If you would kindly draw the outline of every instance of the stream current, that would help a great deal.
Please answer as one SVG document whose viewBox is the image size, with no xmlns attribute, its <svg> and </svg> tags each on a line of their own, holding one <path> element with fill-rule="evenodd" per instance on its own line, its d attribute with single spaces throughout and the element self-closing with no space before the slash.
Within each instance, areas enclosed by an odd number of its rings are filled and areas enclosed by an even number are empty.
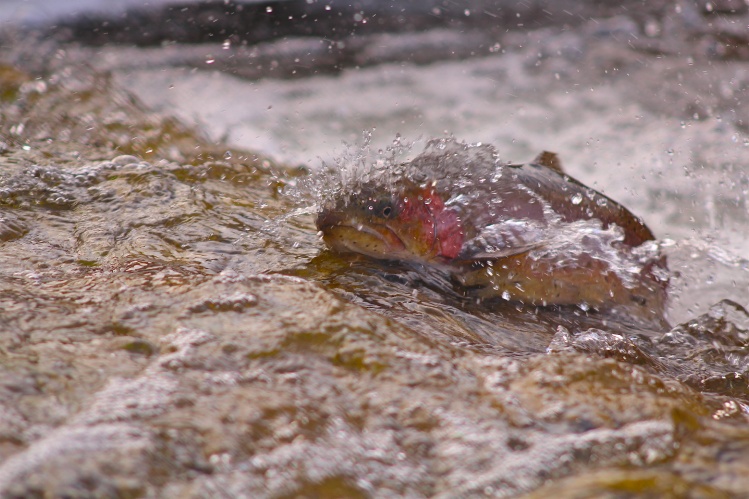
<svg viewBox="0 0 749 499">
<path fill-rule="evenodd" d="M 386 64 L 293 80 L 243 80 L 225 73 L 184 69 L 171 62 L 155 69 L 148 49 L 65 47 L 45 71 L 34 70 L 35 59 L 8 56 L 0 70 L 0 488 L 3 496 L 140 497 L 544 497 L 553 491 L 558 497 L 733 497 L 749 491 L 748 352 L 746 201 L 746 108 L 741 106 L 749 86 L 749 67 L 745 61 L 639 49 L 625 37 L 638 29 L 628 18 L 589 21 L 576 28 L 508 33 L 482 57 L 426 65 Z M 575 308 L 526 307 L 509 302 L 478 303 L 445 286 L 443 276 L 325 251 L 313 225 L 318 192 L 302 190 L 335 165 L 373 128 L 372 148 L 386 147 L 398 132 L 416 143 L 451 134 L 468 141 L 494 143 L 504 161 L 525 162 L 542 150 L 556 151 L 570 174 L 621 203 L 646 221 L 667 255 L 672 275 L 667 327 L 647 327 Z"/>
</svg>

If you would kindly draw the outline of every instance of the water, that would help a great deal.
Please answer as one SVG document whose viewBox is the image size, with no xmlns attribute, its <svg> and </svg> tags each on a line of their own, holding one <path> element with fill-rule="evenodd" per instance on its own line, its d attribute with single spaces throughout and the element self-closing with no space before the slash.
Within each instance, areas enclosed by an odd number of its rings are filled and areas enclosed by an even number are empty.
<svg viewBox="0 0 749 499">
<path fill-rule="evenodd" d="M 155 497 L 417 497 L 563 495 L 619 497 L 623 494 L 738 496 L 747 490 L 747 329 L 744 231 L 743 130 L 726 101 L 706 91 L 699 95 L 712 111 L 698 120 L 679 92 L 670 100 L 654 98 L 641 88 L 660 89 L 682 72 L 681 88 L 698 91 L 706 75 L 727 82 L 729 98 L 740 96 L 743 63 L 645 55 L 599 41 L 581 54 L 574 32 L 485 58 L 420 67 L 389 65 L 293 82 L 235 80 L 222 75 L 167 70 L 118 73 L 113 80 L 61 62 L 40 80 L 5 66 L 0 73 L 0 371 L 0 491 L 13 498 L 40 495 Z M 292 195 L 287 186 L 306 186 L 306 171 L 282 165 L 279 157 L 316 169 L 335 164 L 339 139 L 353 141 L 376 125 L 374 149 L 387 147 L 398 130 L 409 140 L 441 135 L 446 127 L 467 140 L 496 144 L 502 159 L 526 161 L 542 149 L 557 151 L 571 174 L 643 216 L 668 254 L 672 277 L 672 327 L 654 328 L 573 307 L 525 307 L 503 299 L 479 301 L 463 295 L 446 276 L 324 251 L 311 210 L 320 191 Z M 175 120 L 145 110 L 118 85 L 123 82 L 153 106 L 177 105 L 170 96 L 194 87 L 191 106 L 171 110 L 206 123 L 206 137 Z M 552 54 L 553 42 L 565 54 L 592 58 L 602 63 L 573 65 L 566 58 L 538 58 L 539 47 Z M 268 110 L 271 121 L 234 121 L 252 105 Z M 266 135 L 263 127 L 294 108 L 300 115 Z M 285 93 L 279 101 L 253 101 L 254 88 L 271 96 L 273 86 Z M 273 154 L 237 147 L 247 129 L 255 130 L 244 139 Z M 410 98 L 422 116 L 394 111 Z M 215 140 L 217 130 L 229 132 L 233 146 Z M 401 95 L 383 91 L 389 74 Z"/>
<path fill-rule="evenodd" d="M 178 0 L 72 0 L 61 2 L 54 0 L 4 0 L 0 5 L 0 22 L 9 25 L 26 24 L 39 25 L 50 24 L 65 18 L 71 18 L 82 15 L 120 14 L 129 9 L 161 7 L 182 3 Z"/>
<path fill-rule="evenodd" d="M 246 82 L 221 73 L 191 72 L 182 69 L 122 70 L 117 80 L 136 91 L 146 103 L 199 123 L 213 137 L 224 137 L 232 144 L 255 147 L 286 162 L 318 168 L 324 163 L 331 163 L 350 144 L 360 140 L 361 130 L 375 130 L 371 147 L 385 147 L 396 133 L 419 144 L 431 138 L 452 134 L 465 141 L 494 144 L 505 162 L 526 162 L 543 150 L 557 151 L 565 169 L 578 179 L 618 201 L 643 218 L 659 239 L 676 241 L 670 265 L 686 277 L 709 268 L 715 282 L 709 288 L 701 282 L 675 280 L 676 295 L 670 314 L 676 322 L 707 309 L 710 303 L 694 299 L 716 285 L 743 304 L 749 278 L 743 271 L 737 274 L 707 253 L 698 258 L 703 268 L 693 269 L 689 250 L 705 241 L 738 259 L 749 250 L 743 227 L 746 219 L 745 197 L 746 183 L 742 170 L 746 133 L 734 124 L 741 114 L 735 105 L 736 87 L 744 76 L 744 65 L 696 60 L 687 57 L 647 58 L 604 38 L 596 47 L 568 34 L 544 32 L 545 38 L 531 34 L 513 50 L 472 60 L 417 66 L 402 64 L 346 71 L 336 76 L 322 76 L 290 81 L 264 80 Z M 640 88 L 658 88 L 673 80 L 674 98 L 658 100 Z M 553 46 L 576 48 L 574 62 L 564 55 L 537 57 Z M 594 61 L 618 53 L 619 67 L 600 71 Z M 694 102 L 706 108 L 695 120 Z M 723 85 L 722 94 L 710 90 Z M 192 96 L 201 93 L 199 106 Z"/>
</svg>

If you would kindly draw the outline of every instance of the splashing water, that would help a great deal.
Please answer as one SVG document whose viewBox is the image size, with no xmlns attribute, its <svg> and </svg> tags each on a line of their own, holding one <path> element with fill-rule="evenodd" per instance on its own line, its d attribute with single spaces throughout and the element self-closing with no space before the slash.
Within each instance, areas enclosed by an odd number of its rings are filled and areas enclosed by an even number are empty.
<svg viewBox="0 0 749 499">
<path fill-rule="evenodd" d="M 406 141 L 400 135 L 396 135 L 391 144 L 383 149 L 372 147 L 373 130 L 362 132 L 362 141 L 358 144 L 346 144 L 341 153 L 333 159 L 332 164 L 323 161 L 321 167 L 306 176 L 287 183 L 283 192 L 293 203 L 301 207 L 289 216 L 317 213 L 325 203 L 334 199 L 359 193 L 362 185 L 372 182 L 391 188 L 395 182 L 403 173 L 403 162 L 417 142 Z M 290 215 L 284 215 L 284 219 Z"/>
<path fill-rule="evenodd" d="M 337 251 L 359 253 L 380 259 L 394 260 L 443 269 L 467 288 L 480 288 L 482 297 L 500 296 L 522 302 L 538 304 L 576 304 L 587 309 L 609 303 L 627 307 L 630 301 L 638 302 L 657 315 L 663 311 L 665 266 L 660 260 L 658 244 L 642 244 L 654 238 L 645 225 L 622 206 L 541 162 L 522 165 L 503 163 L 494 147 L 480 143 L 468 144 L 449 138 L 428 141 L 424 151 L 408 163 L 395 163 L 392 149 L 388 158 L 367 162 L 361 151 L 344 165 L 353 165 L 352 169 L 341 168 L 336 187 L 324 192 L 317 223 L 326 242 Z"/>
</svg>

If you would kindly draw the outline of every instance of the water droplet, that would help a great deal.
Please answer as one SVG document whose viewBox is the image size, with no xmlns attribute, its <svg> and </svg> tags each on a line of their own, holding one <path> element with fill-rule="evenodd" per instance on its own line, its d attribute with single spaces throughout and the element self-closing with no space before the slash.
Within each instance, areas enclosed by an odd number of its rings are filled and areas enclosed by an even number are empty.
<svg viewBox="0 0 749 499">
<path fill-rule="evenodd" d="M 470 16 L 471 13 L 469 9 L 465 9 L 464 11 L 464 15 L 466 16 Z"/>
<path fill-rule="evenodd" d="M 650 20 L 646 22 L 644 31 L 645 31 L 646 36 L 650 37 L 654 37 L 659 35 L 661 31 L 661 27 L 655 20 Z"/>
<path fill-rule="evenodd" d="M 507 301 L 509 301 L 511 298 L 511 296 L 509 292 L 505 290 L 502 294 L 501 297 Z"/>
<path fill-rule="evenodd" d="M 231 48 L 231 41 L 229 40 L 225 40 L 222 45 L 222 49 L 227 50 Z"/>
<path fill-rule="evenodd" d="M 266 12 L 268 13 L 272 13 L 273 11 L 273 7 L 271 6 L 267 6 L 266 8 Z"/>
<path fill-rule="evenodd" d="M 580 204 L 582 202 L 583 198 L 583 197 L 579 192 L 571 197 L 571 202 L 576 205 Z"/>
<path fill-rule="evenodd" d="M 329 5 L 326 5 L 325 8 L 326 11 L 329 11 L 333 8 Z"/>
<path fill-rule="evenodd" d="M 212 64 L 215 62 L 215 58 L 213 56 L 209 55 L 206 58 L 206 64 Z"/>
</svg>

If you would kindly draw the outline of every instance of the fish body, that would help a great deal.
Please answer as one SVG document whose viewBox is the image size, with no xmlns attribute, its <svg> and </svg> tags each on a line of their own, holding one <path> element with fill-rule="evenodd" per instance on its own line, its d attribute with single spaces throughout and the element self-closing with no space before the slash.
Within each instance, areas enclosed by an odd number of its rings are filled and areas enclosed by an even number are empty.
<svg viewBox="0 0 749 499">
<path fill-rule="evenodd" d="M 324 202 L 316 223 L 327 245 L 335 251 L 359 253 L 370 257 L 438 267 L 447 270 L 460 285 L 484 297 L 496 297 L 537 305 L 576 305 L 599 308 L 634 307 L 659 314 L 663 312 L 667 279 L 664 262 L 658 253 L 653 234 L 641 220 L 620 204 L 563 173 L 556 154 L 543 153 L 531 163 L 520 165 L 502 163 L 492 146 L 463 144 L 451 139 L 431 141 L 423 153 L 391 175 L 385 175 L 359 184 Z"/>
</svg>

